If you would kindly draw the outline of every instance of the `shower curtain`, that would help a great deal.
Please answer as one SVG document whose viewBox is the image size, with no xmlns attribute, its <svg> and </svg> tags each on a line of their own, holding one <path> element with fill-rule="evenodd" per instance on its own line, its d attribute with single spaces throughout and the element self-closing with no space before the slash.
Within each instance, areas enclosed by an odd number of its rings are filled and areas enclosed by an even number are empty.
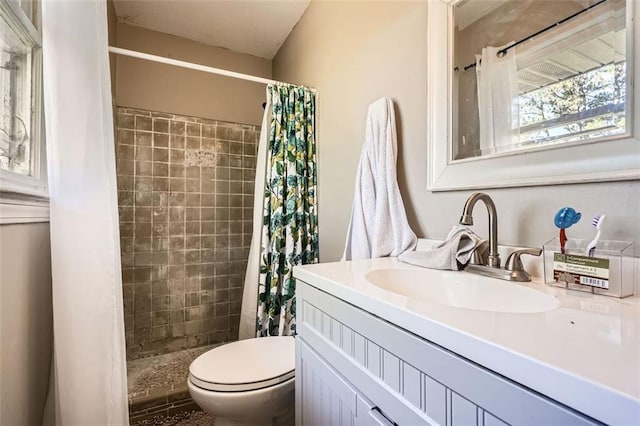
<svg viewBox="0 0 640 426">
<path fill-rule="evenodd" d="M 253 234 L 253 238 L 260 240 L 259 261 L 254 251 L 254 258 L 249 257 L 249 264 L 259 264 L 257 327 L 256 336 L 295 335 L 295 280 L 292 275 L 293 266 L 318 262 L 318 234 L 316 188 L 315 95 L 310 89 L 291 85 L 278 84 L 267 86 L 268 107 L 270 106 L 270 127 L 268 133 L 263 131 L 261 137 L 265 151 L 264 160 L 258 154 L 258 161 L 264 161 L 265 169 L 263 186 L 256 185 L 256 198 L 261 199 L 261 220 L 254 224 L 254 232 L 260 226 L 260 235 Z M 247 279 L 255 279 L 255 275 Z"/>
<path fill-rule="evenodd" d="M 267 147 L 270 134 L 270 127 L 272 110 L 270 88 L 266 87 L 266 100 L 258 145 L 255 180 L 254 185 L 253 228 L 250 249 L 245 277 L 239 329 L 239 339 L 247 339 L 256 337 L 256 307 L 258 296 L 258 289 L 262 227 L 266 165 Z"/>
<path fill-rule="evenodd" d="M 476 55 L 477 60 L 476 64 L 480 142 L 481 155 L 503 152 L 512 148 L 519 143 L 519 95 L 516 56 L 515 49 L 507 50 L 503 57 L 499 57 L 498 53 L 507 46 L 500 47 L 487 47 L 482 49 L 482 55 Z"/>
<path fill-rule="evenodd" d="M 52 376 L 43 424 L 70 425 L 128 425 L 125 347 L 116 180 L 115 154 L 108 53 L 106 1 L 42 1 L 44 99 L 46 126 L 47 164 L 49 177 L 54 345 Z"/>
</svg>

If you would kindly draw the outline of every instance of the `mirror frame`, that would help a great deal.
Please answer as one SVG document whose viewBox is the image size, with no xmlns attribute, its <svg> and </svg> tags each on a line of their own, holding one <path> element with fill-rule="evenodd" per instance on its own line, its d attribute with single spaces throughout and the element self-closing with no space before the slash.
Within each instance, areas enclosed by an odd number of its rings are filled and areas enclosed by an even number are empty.
<svg viewBox="0 0 640 426">
<path fill-rule="evenodd" d="M 627 46 L 628 87 L 627 92 L 633 95 L 632 101 L 627 104 L 627 133 L 630 137 L 556 146 L 522 151 L 515 151 L 498 156 L 482 157 L 466 160 L 450 161 L 452 127 L 452 87 L 453 51 L 454 5 L 462 0 L 429 0 L 427 4 L 427 50 L 428 160 L 427 189 L 435 192 L 487 188 L 515 187 L 640 179 L 640 83 L 640 75 L 637 63 L 640 59 L 640 43 L 634 23 L 640 19 L 640 6 L 636 6 L 634 0 L 627 0 L 626 6 Z"/>
</svg>

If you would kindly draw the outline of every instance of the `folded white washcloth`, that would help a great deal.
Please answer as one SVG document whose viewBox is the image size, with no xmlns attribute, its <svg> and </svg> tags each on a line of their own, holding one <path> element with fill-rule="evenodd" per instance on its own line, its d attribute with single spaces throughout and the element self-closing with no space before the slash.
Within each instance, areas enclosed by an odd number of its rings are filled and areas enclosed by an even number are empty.
<svg viewBox="0 0 640 426">
<path fill-rule="evenodd" d="M 452 229 L 443 242 L 435 244 L 431 250 L 407 252 L 400 255 L 398 259 L 403 262 L 422 267 L 445 270 L 461 270 L 468 264 L 475 250 L 482 252 L 486 251 L 487 247 L 487 241 L 482 239 L 476 234 L 465 226 L 459 225 L 455 225 Z"/>
</svg>

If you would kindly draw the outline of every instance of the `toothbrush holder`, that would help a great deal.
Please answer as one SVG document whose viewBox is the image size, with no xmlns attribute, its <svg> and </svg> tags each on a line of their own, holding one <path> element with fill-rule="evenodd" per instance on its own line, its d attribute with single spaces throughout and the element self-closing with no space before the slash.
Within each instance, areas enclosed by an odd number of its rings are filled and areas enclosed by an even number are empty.
<svg viewBox="0 0 640 426">
<path fill-rule="evenodd" d="M 634 242 L 600 240 L 592 258 L 585 255 L 589 240 L 569 239 L 565 245 L 565 254 L 561 253 L 560 240 L 556 237 L 544 244 L 544 275 L 546 284 L 573 290 L 621 298 L 634 295 L 636 267 L 635 246 Z"/>
</svg>

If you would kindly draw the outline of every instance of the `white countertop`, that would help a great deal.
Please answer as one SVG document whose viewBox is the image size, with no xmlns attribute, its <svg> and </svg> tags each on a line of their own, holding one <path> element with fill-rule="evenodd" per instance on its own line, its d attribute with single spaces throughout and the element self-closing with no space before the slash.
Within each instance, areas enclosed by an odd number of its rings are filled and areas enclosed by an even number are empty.
<svg viewBox="0 0 640 426">
<path fill-rule="evenodd" d="M 528 286 L 552 295 L 560 300 L 560 308 L 543 313 L 498 313 L 450 307 L 413 299 L 377 287 L 365 279 L 365 274 L 376 269 L 419 269 L 449 280 L 460 280 L 468 276 L 468 272 L 439 271 L 429 270 L 402 263 L 395 258 L 378 259 L 328 263 L 295 267 L 294 276 L 301 280 L 498 373 L 604 423 L 619 425 L 640 425 L 640 297 L 620 299 L 566 290 L 537 283 L 515 284 Z"/>
</svg>

